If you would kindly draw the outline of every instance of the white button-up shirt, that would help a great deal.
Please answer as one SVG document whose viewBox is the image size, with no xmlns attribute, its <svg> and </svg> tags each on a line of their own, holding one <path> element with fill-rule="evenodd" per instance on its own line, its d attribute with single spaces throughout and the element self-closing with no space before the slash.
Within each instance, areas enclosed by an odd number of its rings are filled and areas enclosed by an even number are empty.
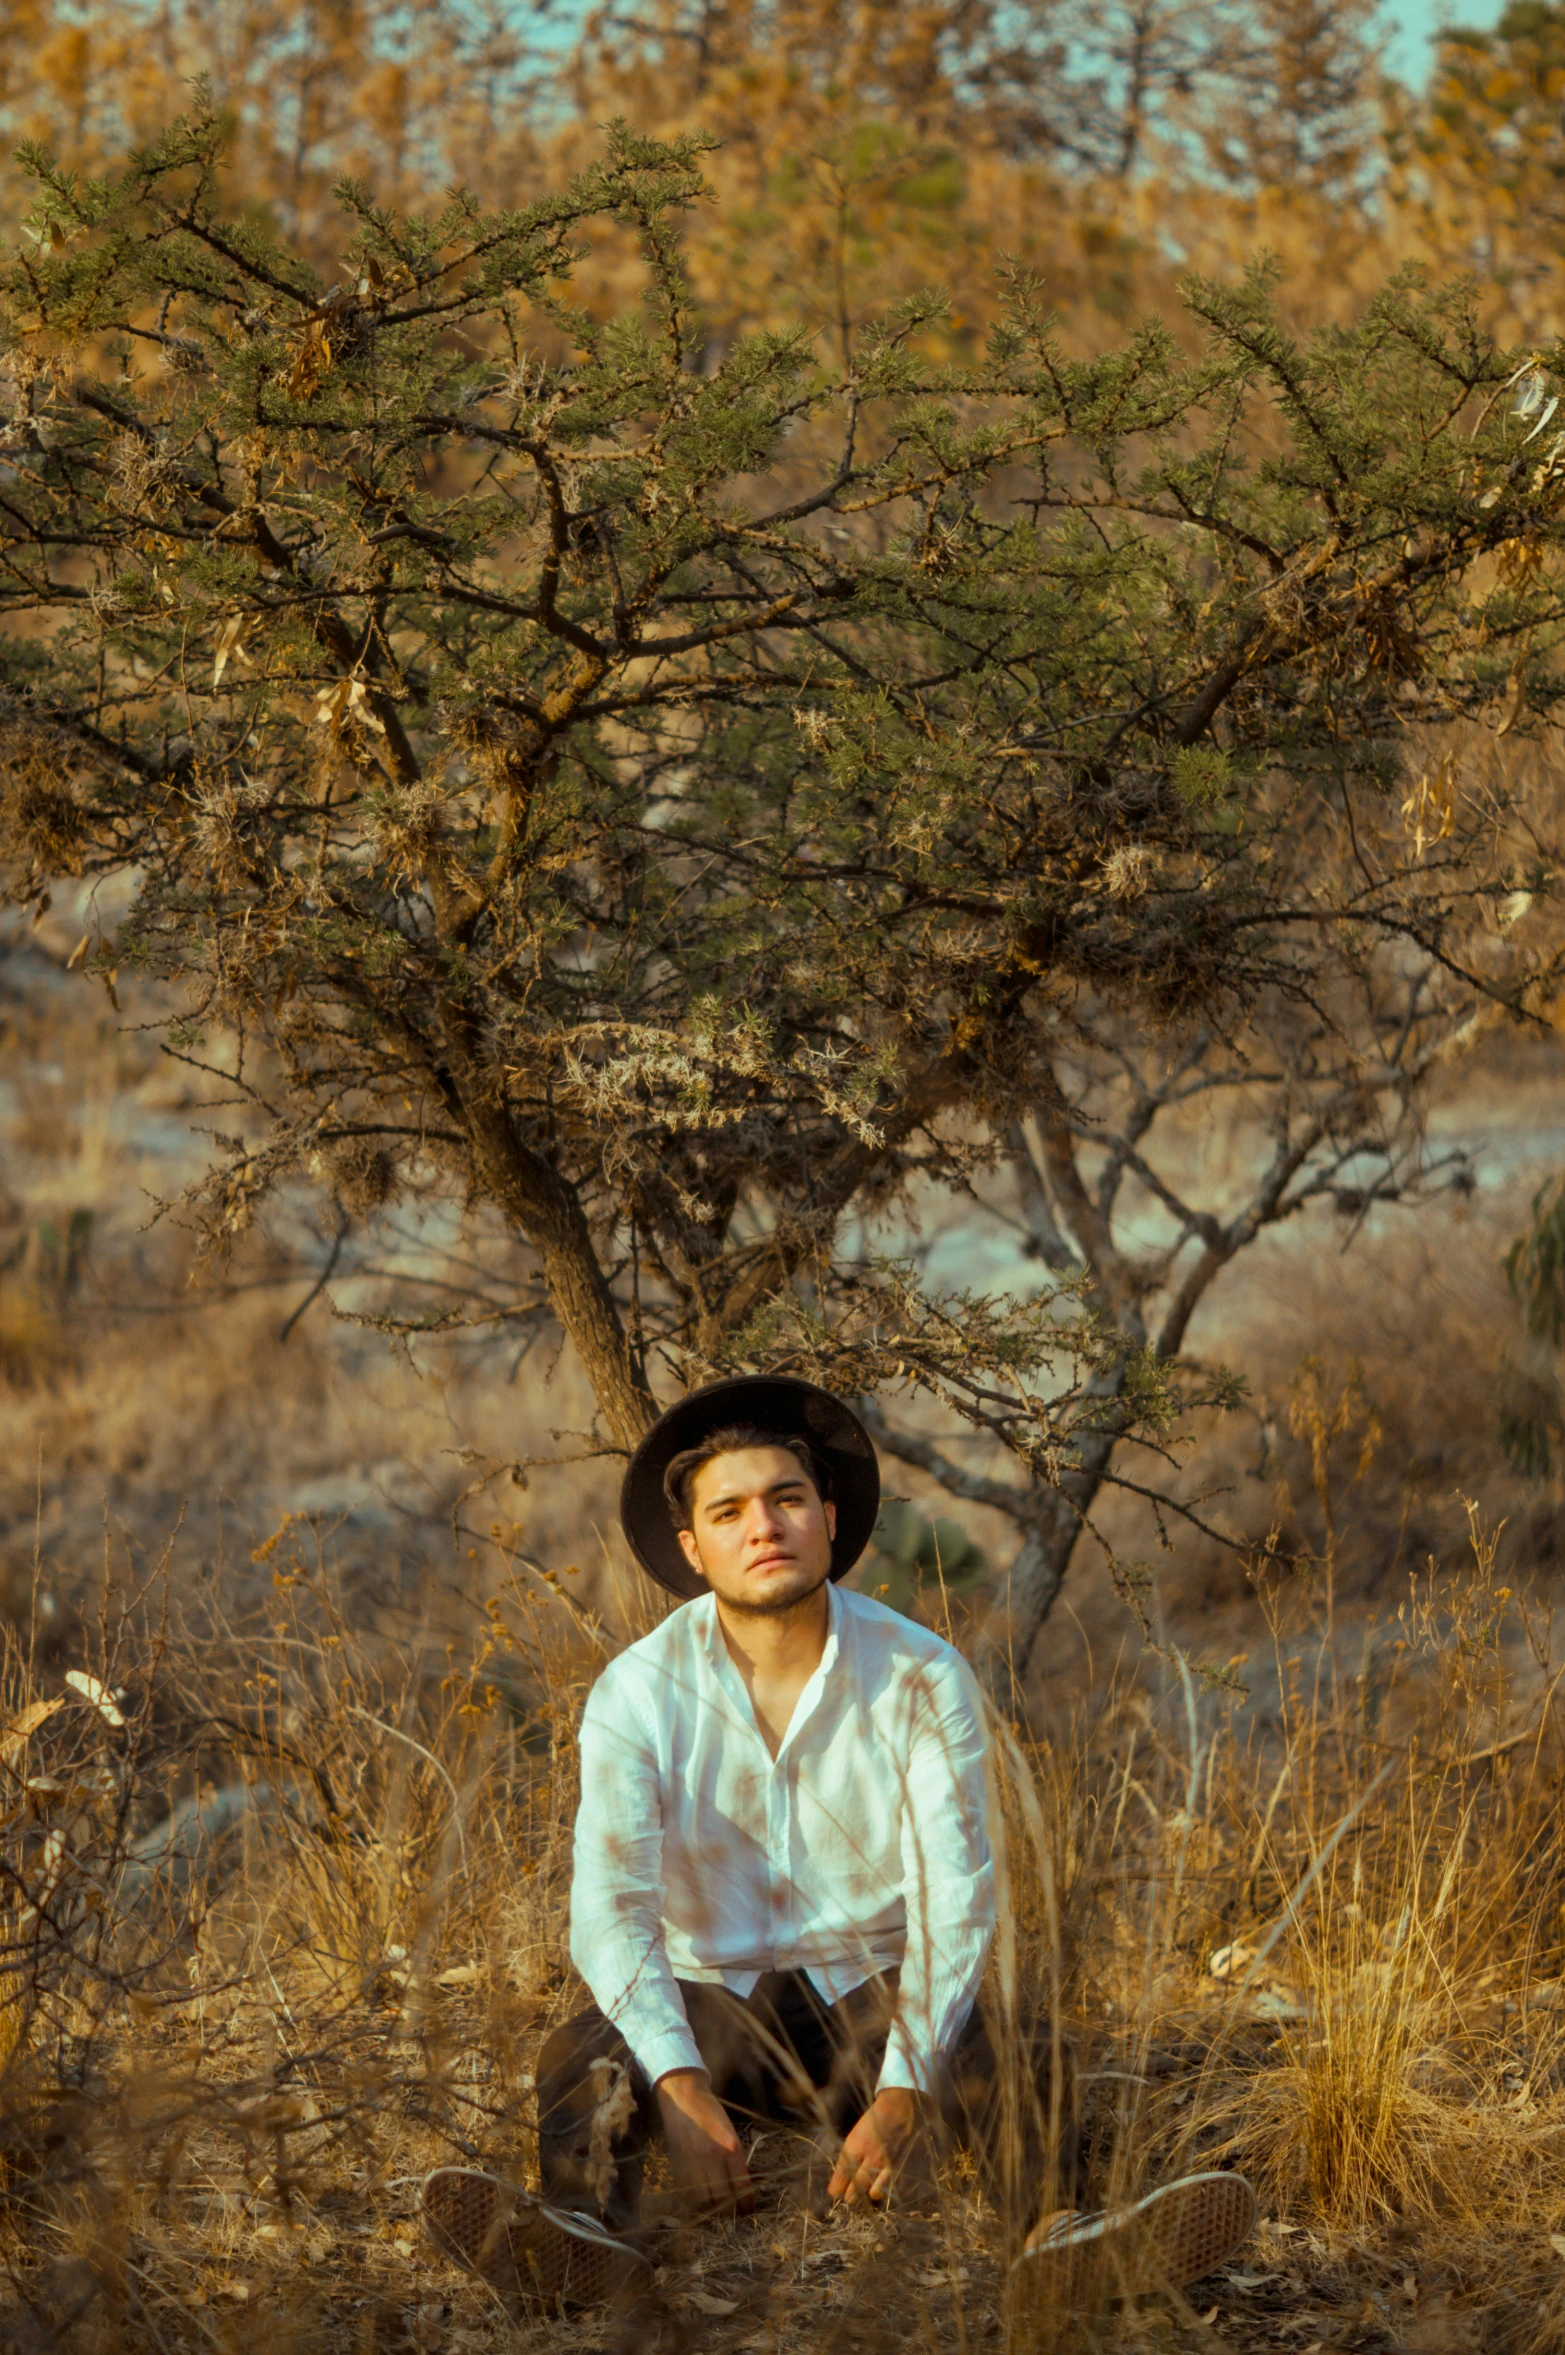
<svg viewBox="0 0 1565 2355">
<path fill-rule="evenodd" d="M 961 1655 L 934 1633 L 859 1593 L 830 1588 L 828 1642 L 773 1759 L 722 1634 L 711 1595 L 686 1604 L 612 1663 L 590 1693 L 581 1730 L 581 1805 L 576 1823 L 570 1954 L 602 2011 L 617 2024 L 649 2079 L 701 2063 L 675 1979 L 719 1982 L 744 1997 L 767 1970 L 801 1970 L 828 2004 L 893 1966 L 902 1974 L 880 2085 L 933 2091 L 938 2061 L 959 2033 L 976 1997 L 995 1923 L 983 1705 Z"/>
</svg>

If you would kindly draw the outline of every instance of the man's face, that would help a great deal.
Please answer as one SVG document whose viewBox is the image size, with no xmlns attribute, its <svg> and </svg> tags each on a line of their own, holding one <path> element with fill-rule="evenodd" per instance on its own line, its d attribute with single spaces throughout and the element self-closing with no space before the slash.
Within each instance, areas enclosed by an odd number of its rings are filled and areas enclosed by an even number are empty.
<svg viewBox="0 0 1565 2355">
<path fill-rule="evenodd" d="M 828 1578 L 836 1521 L 835 1506 L 822 1500 L 800 1462 L 786 1448 L 756 1447 L 721 1453 L 698 1470 L 691 1491 L 691 1527 L 678 1532 L 687 1559 L 730 1611 L 769 1614 L 784 1612 L 817 1591 Z"/>
</svg>

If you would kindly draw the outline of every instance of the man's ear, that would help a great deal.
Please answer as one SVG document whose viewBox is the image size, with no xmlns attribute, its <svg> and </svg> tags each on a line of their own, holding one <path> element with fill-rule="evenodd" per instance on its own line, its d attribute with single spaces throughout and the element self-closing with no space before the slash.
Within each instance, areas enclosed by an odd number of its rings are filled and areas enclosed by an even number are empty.
<svg viewBox="0 0 1565 2355">
<path fill-rule="evenodd" d="M 682 1549 L 691 1568 L 700 1576 L 705 1576 L 695 1536 L 690 1528 L 681 1527 L 676 1532 Z"/>
<path fill-rule="evenodd" d="M 837 1510 L 834 1502 L 825 1499 L 823 1503 L 824 1516 L 829 1538 L 834 1541 L 836 1533 L 837 1519 Z"/>
</svg>

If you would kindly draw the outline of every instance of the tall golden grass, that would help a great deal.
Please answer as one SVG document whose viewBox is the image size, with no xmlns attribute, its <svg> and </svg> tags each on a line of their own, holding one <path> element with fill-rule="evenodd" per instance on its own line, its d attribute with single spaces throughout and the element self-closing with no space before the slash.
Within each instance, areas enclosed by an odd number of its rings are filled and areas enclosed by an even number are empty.
<svg viewBox="0 0 1565 2355">
<path fill-rule="evenodd" d="M 0 2244 L 14 2347 L 450 2346 L 891 2344 L 914 2332 L 942 2347 L 1052 2344 L 1067 2325 L 1005 2289 L 1006 2268 L 1037 2208 L 1059 2205 L 1066 2143 L 1082 2139 L 1081 2199 L 1117 2202 L 1190 2165 L 1240 2165 L 1260 2188 L 1266 2223 L 1237 2266 L 1192 2293 L 1070 2320 L 1088 2339 L 1266 2332 L 1302 2349 L 1376 2322 L 1386 2344 L 1449 2327 L 1527 2351 L 1557 2344 L 1565 2317 L 1565 1877 L 1557 1818 L 1561 1749 L 1550 1611 L 1499 1575 L 1494 1533 L 1474 1514 L 1468 1562 L 1418 1571 L 1380 1622 L 1337 1623 L 1323 1577 L 1264 1584 L 1269 1643 L 1244 1702 L 1174 1667 L 1120 1677 L 1032 1736 L 997 1734 L 1007 1901 L 987 2001 L 1016 2062 L 1014 2130 L 1030 2171 L 1003 2213 L 981 2199 L 970 2155 L 947 2154 L 938 2214 L 830 2220 L 812 2212 L 777 2140 L 758 2218 L 668 2233 L 651 2306 L 638 2317 L 509 2319 L 418 2236 L 415 2186 L 431 2164 L 480 2158 L 526 2176 L 533 2164 L 530 2060 L 545 2032 L 581 2000 L 564 1955 L 577 1710 L 603 1654 L 580 1613 L 523 1572 L 495 1581 L 475 1636 L 410 1623 L 395 1642 L 356 1627 L 307 1519 L 284 1521 L 242 1566 L 267 1599 L 235 1620 L 218 1585 L 180 1601 L 154 1578 L 104 1599 L 77 1683 L 12 1639 L 0 1678 L 4 1917 L 0 1929 Z M 1070 2060 L 1049 2118 L 1029 2118 L 1021 2041 L 1039 2022 Z"/>
</svg>

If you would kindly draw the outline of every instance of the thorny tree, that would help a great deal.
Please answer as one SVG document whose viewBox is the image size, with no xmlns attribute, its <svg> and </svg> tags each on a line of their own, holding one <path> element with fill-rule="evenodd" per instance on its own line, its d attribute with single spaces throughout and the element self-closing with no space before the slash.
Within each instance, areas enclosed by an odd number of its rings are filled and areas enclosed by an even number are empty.
<svg viewBox="0 0 1565 2355">
<path fill-rule="evenodd" d="M 238 1231 L 277 1183 L 318 1171 L 363 1209 L 403 1191 L 489 1204 L 533 1250 L 548 1302 L 582 1357 L 612 1446 L 633 1445 L 665 1384 L 744 1364 L 810 1364 L 859 1394 L 911 1388 L 1018 1462 L 1033 1500 L 1106 1476 L 1126 1440 L 1162 1444 L 1183 1406 L 1231 1388 L 1181 1377 L 1177 1316 L 1161 1353 L 1067 1176 L 1103 1025 L 1139 1024 L 1153 1106 L 1188 1072 L 1348 1041 L 1361 1069 L 1284 1092 L 1326 1107 L 1273 1210 L 1474 1005 L 1528 1011 L 1550 984 L 1549 950 L 1494 941 L 1495 906 L 1544 885 L 1549 853 L 1439 764 L 1409 785 L 1406 750 L 1458 725 L 1552 710 L 1565 436 L 1542 431 L 1549 366 L 1495 353 L 1464 300 L 1392 287 L 1353 330 L 1298 347 L 1276 321 L 1267 284 L 1189 288 L 1187 348 L 1155 323 L 1096 360 L 1070 358 L 1024 282 L 981 364 L 960 375 L 928 359 L 933 300 L 885 323 L 836 371 L 799 335 L 758 335 L 715 355 L 687 309 L 676 222 L 702 199 L 697 148 L 613 135 L 604 163 L 558 197 L 497 218 L 459 197 L 437 219 L 395 219 L 350 185 L 347 271 L 328 289 L 256 220 L 223 212 L 220 126 L 198 115 L 106 183 L 78 183 L 31 155 L 39 200 L 4 291 L 5 478 L 0 483 L 4 816 L 14 896 L 36 904 L 58 876 L 135 875 L 130 915 L 84 951 L 89 970 L 138 969 L 189 991 L 170 1049 L 199 1059 L 203 1024 L 239 1033 L 250 1118 L 196 1197 L 214 1234 Z M 1036 1115 L 1053 1196 L 1081 1260 L 1029 1300 L 940 1295 L 893 1255 L 909 1215 L 975 1185 Z M 594 253 L 641 251 L 640 310 L 594 311 Z"/>
<path fill-rule="evenodd" d="M 1460 993 L 1431 989 L 1428 967 L 1347 959 L 1328 990 L 1317 972 L 1314 1002 L 1268 996 L 1251 1009 L 1238 1040 L 1200 1022 L 1151 1040 L 1117 1007 L 1084 990 L 1054 1017 L 1047 1095 L 1005 1135 L 995 1174 L 966 1212 L 974 1230 L 996 1221 L 1050 1280 L 1078 1286 L 1121 1340 L 1123 1353 L 1099 1364 L 1090 1379 L 1105 1407 L 1097 1430 L 1083 1431 L 1057 1481 L 1021 1484 L 964 1461 L 939 1439 L 868 1410 L 880 1447 L 932 1474 L 953 1496 L 1004 1515 L 1021 1541 L 1008 1573 L 1008 1614 L 988 1632 L 991 1674 L 1029 1658 L 1105 1482 L 1145 1496 L 1162 1523 L 1167 1486 L 1136 1463 L 1108 1406 L 1144 1351 L 1162 1367 L 1179 1362 L 1196 1313 L 1232 1261 L 1260 1238 L 1319 1206 L 1336 1214 L 1332 1226 L 1306 1230 L 1304 1247 L 1345 1253 L 1378 1205 L 1415 1205 L 1441 1189 L 1468 1190 L 1473 1176 L 1467 1148 L 1428 1151 L 1422 1114 L 1433 1069 L 1479 1033 Z M 1111 1574 L 1150 1635 L 1145 1566 L 1107 1554 Z M 1208 1527 L 1209 1500 L 1184 1495 L 1176 1509 Z"/>
</svg>

